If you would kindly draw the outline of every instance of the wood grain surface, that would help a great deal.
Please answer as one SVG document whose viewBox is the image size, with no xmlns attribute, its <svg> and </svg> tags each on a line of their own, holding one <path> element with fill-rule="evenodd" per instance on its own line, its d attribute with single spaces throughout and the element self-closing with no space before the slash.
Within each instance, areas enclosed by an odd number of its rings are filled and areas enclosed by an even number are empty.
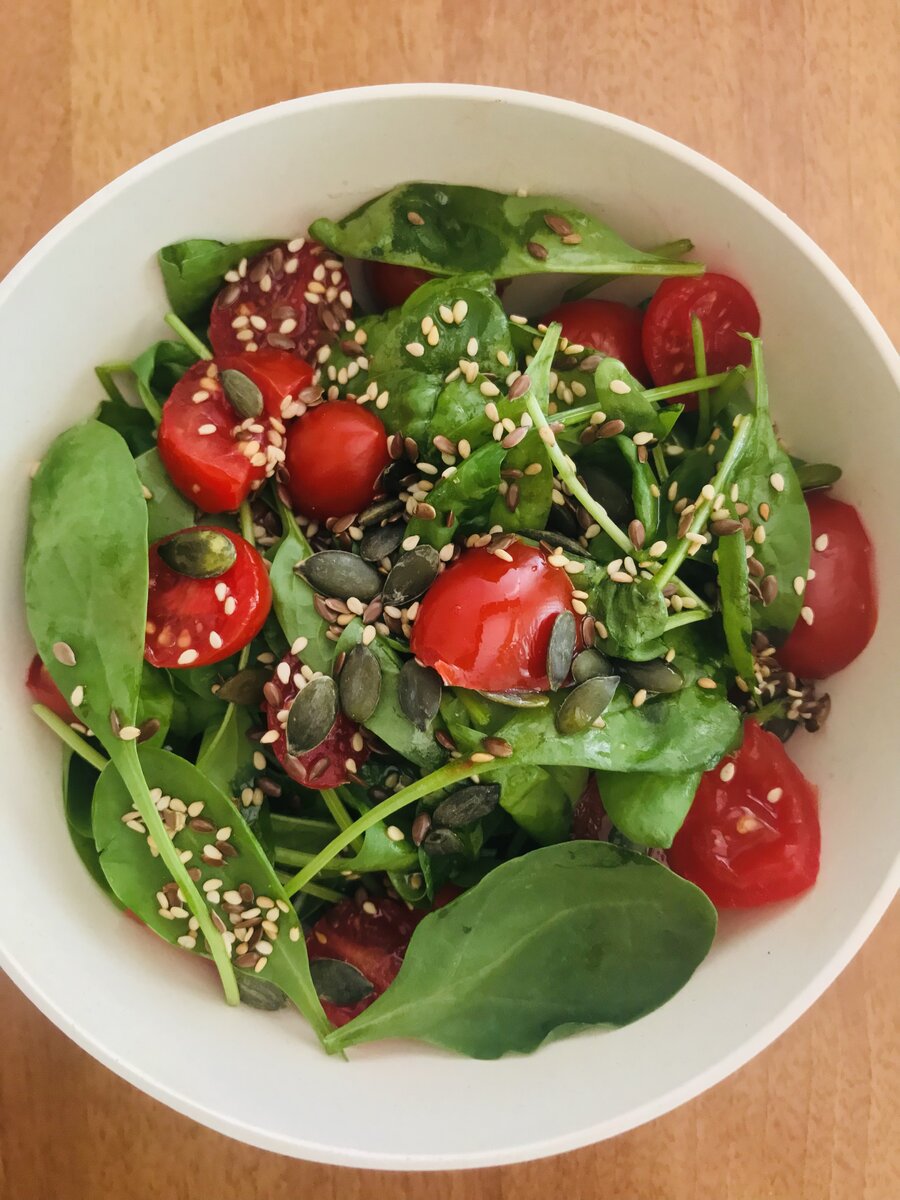
<svg viewBox="0 0 900 1200">
<path fill-rule="evenodd" d="M 755 186 L 796 219 L 844 269 L 895 339 L 900 333 L 897 280 L 900 252 L 900 9 L 895 0 L 574 0 L 554 7 L 517 0 L 382 0 L 371 7 L 309 0 L 41 0 L 0 0 L 5 65 L 0 81 L 0 271 L 5 271 L 68 210 L 121 171 L 186 134 L 245 110 L 318 90 L 387 81 L 467 81 L 512 86 L 574 98 L 644 122 L 708 154 Z M 67 1041 L 6 980 L 0 979 L 0 1197 L 4 1200 L 282 1200 L 419 1200 L 532 1200 L 554 1194 L 609 1200 L 895 1200 L 900 1194 L 900 1092 L 896 971 L 900 955 L 900 922 L 896 906 L 840 981 L 778 1042 L 728 1081 L 672 1114 L 616 1140 L 550 1161 L 501 1169 L 433 1176 L 376 1174 L 307 1165 L 229 1142 L 145 1098 Z"/>
</svg>

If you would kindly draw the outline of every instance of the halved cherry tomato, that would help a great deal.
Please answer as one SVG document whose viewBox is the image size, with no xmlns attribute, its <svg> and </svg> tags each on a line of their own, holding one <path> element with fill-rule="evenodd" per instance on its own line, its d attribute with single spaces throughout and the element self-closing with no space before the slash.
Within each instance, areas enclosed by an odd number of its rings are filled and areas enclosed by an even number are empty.
<svg viewBox="0 0 900 1200">
<path fill-rule="evenodd" d="M 740 282 L 725 275 L 709 272 L 699 277 L 670 278 L 663 281 L 652 298 L 644 316 L 642 336 L 643 356 L 655 385 L 660 386 L 694 377 L 696 373 L 691 324 L 692 313 L 699 318 L 703 330 L 707 370 L 711 374 L 751 363 L 751 345 L 740 333 L 760 334 L 760 315 L 752 295 Z"/>
<path fill-rule="evenodd" d="M 297 400 L 300 393 L 312 384 L 313 368 L 308 362 L 284 351 L 267 349 L 261 349 L 255 355 L 225 356 L 217 360 L 220 371 L 235 369 L 247 376 L 261 390 L 266 416 L 282 421 L 289 419 L 293 416 L 292 406 Z"/>
<path fill-rule="evenodd" d="M 288 486 L 295 508 L 305 516 L 318 519 L 341 516 L 358 512 L 370 504 L 375 495 L 381 473 L 390 462 L 385 428 L 375 414 L 351 401 L 330 401 L 310 409 L 292 425 L 288 432 L 286 450 L 286 466 L 290 476 Z"/>
<path fill-rule="evenodd" d="M 515 540 L 505 547 L 509 562 L 485 548 L 470 549 L 438 577 L 423 598 L 410 641 L 413 653 L 423 664 L 434 668 L 448 685 L 496 692 L 545 690 L 549 687 L 546 659 L 550 635 L 555 619 L 564 610 L 572 611 L 572 583 L 564 570 L 550 564 L 544 551 Z M 580 630 L 580 618 L 576 617 L 576 628 Z"/>
<path fill-rule="evenodd" d="M 589 778 L 584 790 L 574 806 L 571 833 L 572 840 L 608 840 L 612 827 L 601 800 L 596 780 L 596 775 L 592 773 Z"/>
<path fill-rule="evenodd" d="M 323 1000 L 324 1011 L 335 1026 L 342 1026 L 366 1009 L 392 983 L 400 968 L 410 939 L 416 927 L 430 911 L 443 907 L 460 894 L 460 889 L 453 885 L 446 885 L 435 897 L 432 910 L 407 907 L 403 902 L 389 898 L 373 900 L 376 912 L 368 912 L 349 899 L 338 903 L 316 922 L 307 940 L 307 947 L 310 960 L 329 958 L 347 962 L 358 969 L 373 986 L 373 991 L 354 1005 L 339 1006 Z"/>
<path fill-rule="evenodd" d="M 270 466 L 266 451 L 268 422 L 257 422 L 261 432 L 242 429 L 243 420 L 225 396 L 216 365 L 203 361 L 192 366 L 177 384 L 163 407 L 157 445 L 163 464 L 178 490 L 204 512 L 212 513 L 235 510 L 247 496 L 253 484 L 264 479 Z"/>
<path fill-rule="evenodd" d="M 319 745 L 300 755 L 289 755 L 285 730 L 287 712 L 301 688 L 297 683 L 306 684 L 301 674 L 302 662 L 297 656 L 288 653 L 279 663 L 271 681 L 266 686 L 266 701 L 265 706 L 268 728 L 279 733 L 279 738 L 269 746 L 289 776 L 304 786 L 315 789 L 334 788 L 347 783 L 350 778 L 369 757 L 370 751 L 366 742 L 357 750 L 353 745 L 353 738 L 359 731 L 359 727 L 340 712 L 331 731 Z"/>
<path fill-rule="evenodd" d="M 73 712 L 40 657 L 37 653 L 30 663 L 26 678 L 26 686 L 35 703 L 43 705 L 68 724 L 79 721 Z"/>
<path fill-rule="evenodd" d="M 153 666 L 170 668 L 203 666 L 226 659 L 247 645 L 263 626 L 271 606 L 272 594 L 267 571 L 261 556 L 245 539 L 227 530 L 212 526 L 200 526 L 224 534 L 235 546 L 237 559 L 229 569 L 216 578 L 198 579 L 176 572 L 159 556 L 158 547 L 178 535 L 172 534 L 152 544 L 149 549 L 149 585 L 145 657 Z"/>
<path fill-rule="evenodd" d="M 790 759 L 781 741 L 752 720 L 744 724 L 744 742 L 739 750 L 726 756 L 714 769 L 705 773 L 684 823 L 667 855 L 671 869 L 699 886 L 719 908 L 752 907 L 796 896 L 810 888 L 818 876 L 820 848 L 817 790 Z"/>
<path fill-rule="evenodd" d="M 813 544 L 811 566 L 815 574 L 806 584 L 803 613 L 777 655 L 780 665 L 806 679 L 822 679 L 844 668 L 862 652 L 875 632 L 878 608 L 873 547 L 856 508 L 833 497 L 826 491 L 815 491 L 805 496 L 810 516 Z"/>
<path fill-rule="evenodd" d="M 644 318 L 640 310 L 618 302 L 599 299 L 585 299 L 560 305 L 549 312 L 542 319 L 544 323 L 560 322 L 564 336 L 572 343 L 590 347 L 622 362 L 633 376 L 646 385 L 651 382 L 643 356 L 641 332 Z"/>
<path fill-rule="evenodd" d="M 375 298 L 381 308 L 385 309 L 399 306 L 422 285 L 436 277 L 430 273 L 419 268 L 372 261 L 367 264 L 367 274 L 369 283 Z"/>
<path fill-rule="evenodd" d="M 213 305 L 210 318 L 209 337 L 215 354 L 248 356 L 266 347 L 287 351 L 305 359 L 343 328 L 352 308 L 350 284 L 341 260 L 323 246 L 309 239 L 299 238 L 253 258 L 233 281 L 227 278 Z"/>
</svg>

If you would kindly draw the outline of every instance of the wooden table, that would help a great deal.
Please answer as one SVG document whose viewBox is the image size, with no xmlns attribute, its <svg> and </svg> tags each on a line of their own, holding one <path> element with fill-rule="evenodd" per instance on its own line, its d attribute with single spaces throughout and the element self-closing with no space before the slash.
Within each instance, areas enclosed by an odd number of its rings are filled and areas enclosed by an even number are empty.
<svg viewBox="0 0 900 1200">
<path fill-rule="evenodd" d="M 182 136 L 239 112 L 292 96 L 356 84 L 427 79 L 508 85 L 571 97 L 640 120 L 703 151 L 753 184 L 801 223 L 847 273 L 894 336 L 900 334 L 897 287 L 900 168 L 900 13 L 895 0 L 679 0 L 571 0 L 560 10 L 513 0 L 381 0 L 371 8 L 300 0 L 130 0 L 45 0 L 40 4 L 0 0 L 6 53 L 0 89 L 0 270 L 5 270 L 68 210 L 121 171 Z M 435 1176 L 374 1174 L 307 1165 L 228 1142 L 142 1096 L 67 1041 L 4 980 L 0 982 L 0 1197 L 4 1200 L 231 1200 L 432 1198 L 436 1200 L 527 1200 L 552 1194 L 620 1200 L 825 1200 L 893 1200 L 900 1194 L 897 963 L 900 959 L 900 921 L 896 907 L 842 978 L 781 1040 L 731 1079 L 671 1115 L 611 1142 L 552 1161 L 512 1168 Z"/>
</svg>

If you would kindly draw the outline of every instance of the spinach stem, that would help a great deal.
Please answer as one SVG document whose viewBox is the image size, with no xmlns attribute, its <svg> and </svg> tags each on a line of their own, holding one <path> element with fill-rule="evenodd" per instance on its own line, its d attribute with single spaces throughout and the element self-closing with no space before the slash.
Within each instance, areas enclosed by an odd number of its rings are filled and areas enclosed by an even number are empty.
<svg viewBox="0 0 900 1200">
<path fill-rule="evenodd" d="M 424 797 L 473 775 L 485 775 L 501 767 L 510 765 L 510 758 L 498 759 L 488 763 L 477 763 L 468 758 L 454 761 L 425 776 L 371 808 L 337 836 L 289 881 L 285 885 L 286 894 L 292 895 L 301 890 L 346 847 L 351 845 L 355 838 L 414 802 Z"/>
<path fill-rule="evenodd" d="M 613 280 L 620 277 L 619 275 L 593 275 L 569 288 L 563 295 L 563 301 L 568 302 L 584 298 Z M 667 258 L 672 259 L 679 258 L 693 250 L 694 244 L 688 239 L 678 239 L 652 248 L 647 253 L 660 258 Z"/>
<path fill-rule="evenodd" d="M 695 372 L 698 378 L 706 376 L 706 358 L 704 337 L 702 325 L 698 316 L 692 312 L 691 317 L 691 324 L 693 348 L 695 363 Z M 710 432 L 710 394 L 708 388 L 700 388 L 698 391 L 699 405 L 697 439 L 696 444 L 701 446 L 707 439 Z"/>
<path fill-rule="evenodd" d="M 668 468 L 665 462 L 664 450 L 662 444 L 658 443 L 653 446 L 652 452 L 654 464 L 656 468 L 658 477 L 661 483 L 667 480 L 669 473 Z"/>
<path fill-rule="evenodd" d="M 329 812 L 340 830 L 345 831 L 351 828 L 354 823 L 336 790 L 326 788 L 320 790 L 320 794 Z M 362 840 L 355 835 L 350 845 L 358 853 L 362 846 Z"/>
<path fill-rule="evenodd" d="M 124 397 L 113 381 L 112 376 L 118 373 L 130 372 L 130 364 L 126 362 L 112 362 L 102 364 L 95 367 L 95 374 L 109 399 L 113 401 L 124 401 Z"/>
<path fill-rule="evenodd" d="M 311 883 L 307 883 L 301 890 L 306 893 L 320 899 L 335 903 L 345 899 L 344 894 L 333 889 L 319 884 Z"/>
<path fill-rule="evenodd" d="M 711 389 L 720 386 L 734 373 L 734 369 L 701 377 L 699 376 L 691 380 L 683 380 L 679 382 L 646 390 L 643 394 L 645 399 L 655 402 L 672 399 L 695 392 L 701 388 Z"/>
<path fill-rule="evenodd" d="M 241 533 L 244 539 L 255 546 L 254 524 L 252 516 L 252 512 L 248 501 L 244 499 L 239 508 L 239 521 Z"/>
<path fill-rule="evenodd" d="M 476 694 L 463 688 L 454 688 L 453 692 L 462 704 L 471 720 L 477 725 L 482 726 L 489 722 L 491 715 L 491 711 L 487 704 Z"/>
<path fill-rule="evenodd" d="M 170 311 L 164 318 L 165 322 L 199 358 L 208 360 L 214 357 L 209 349 L 189 328 L 183 321 Z"/>
<path fill-rule="evenodd" d="M 274 849 L 274 857 L 276 862 L 298 869 L 308 865 L 314 858 L 314 853 L 296 850 L 276 845 Z M 339 869 L 335 867 L 326 867 L 319 873 L 339 873 Z"/>
<path fill-rule="evenodd" d="M 57 735 L 67 746 L 98 771 L 102 773 L 109 760 L 95 749 L 64 721 L 46 707 L 40 704 L 36 704 L 32 706 L 33 711 L 43 723 Z"/>
<path fill-rule="evenodd" d="M 693 610 L 684 610 L 669 617 L 666 622 L 663 632 L 667 632 L 676 628 L 707 619 L 712 615 L 709 610 L 704 611 L 697 609 Z"/>
</svg>

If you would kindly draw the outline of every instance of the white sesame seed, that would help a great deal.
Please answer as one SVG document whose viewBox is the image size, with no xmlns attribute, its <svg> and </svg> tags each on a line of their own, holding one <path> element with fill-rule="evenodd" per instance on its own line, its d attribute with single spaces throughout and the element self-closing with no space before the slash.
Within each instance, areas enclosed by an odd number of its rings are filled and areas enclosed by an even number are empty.
<svg viewBox="0 0 900 1200">
<path fill-rule="evenodd" d="M 216 837 L 217 842 L 225 842 L 232 836 L 232 827 L 226 826 L 217 830 Z"/>
<path fill-rule="evenodd" d="M 363 630 L 361 638 L 362 644 L 367 646 L 371 644 L 375 639 L 377 632 L 374 625 L 366 625 Z"/>
<path fill-rule="evenodd" d="M 406 551 L 412 550 L 418 546 L 420 541 L 420 536 L 415 534 L 404 538 L 401 544 L 402 549 Z"/>
<path fill-rule="evenodd" d="M 768 792 L 766 798 L 768 802 L 774 804 L 779 802 L 783 795 L 783 789 L 780 787 L 775 787 Z"/>
<path fill-rule="evenodd" d="M 221 649 L 223 645 L 223 638 L 214 630 L 209 632 L 209 643 L 212 648 L 217 649 Z"/>
<path fill-rule="evenodd" d="M 215 424 L 211 423 L 205 423 L 198 428 L 198 434 L 205 436 L 215 433 L 217 428 Z"/>
<path fill-rule="evenodd" d="M 714 690 L 718 686 L 715 680 L 708 677 L 702 677 L 697 680 L 697 684 L 701 689 L 708 690 Z"/>
<path fill-rule="evenodd" d="M 237 603 L 235 597 L 230 596 L 224 601 L 223 609 L 226 615 L 231 615 L 236 611 Z"/>
<path fill-rule="evenodd" d="M 193 663 L 199 658 L 199 653 L 194 647 L 183 651 L 179 656 L 176 663 L 180 666 L 185 666 Z"/>
<path fill-rule="evenodd" d="M 653 543 L 649 549 L 648 553 L 651 558 L 657 558 L 664 554 L 667 548 L 667 544 L 666 541 L 660 540 Z"/>
<path fill-rule="evenodd" d="M 779 473 L 776 472 L 771 475 L 769 481 L 774 490 L 779 493 L 783 492 L 785 485 L 784 477 Z"/>
<path fill-rule="evenodd" d="M 412 357 L 422 357 L 425 352 L 425 348 L 420 342 L 411 342 L 406 345 L 405 349 Z"/>
<path fill-rule="evenodd" d="M 448 306 L 440 304 L 438 312 L 442 321 L 447 324 L 452 324 L 454 320 L 452 309 Z"/>
<path fill-rule="evenodd" d="M 118 736 L 120 740 L 127 741 L 132 741 L 137 739 L 140 735 L 140 729 L 135 726 L 128 726 L 126 725 L 120 729 Z"/>
<path fill-rule="evenodd" d="M 500 389 L 491 380 L 484 380 L 480 385 L 479 390 L 482 395 L 488 397 L 493 397 L 500 394 Z"/>
<path fill-rule="evenodd" d="M 726 783 L 732 780 L 735 774 L 735 764 L 732 762 L 726 762 L 722 767 L 719 773 L 719 777 L 721 781 Z"/>
<path fill-rule="evenodd" d="M 653 441 L 655 436 L 649 431 L 640 431 L 632 436 L 633 443 L 638 446 L 644 446 Z"/>
<path fill-rule="evenodd" d="M 551 447 L 556 446 L 556 437 L 550 426 L 544 425 L 539 428 L 539 435 L 542 441 L 547 445 Z"/>
<path fill-rule="evenodd" d="M 759 525 L 754 529 L 753 536 L 753 541 L 758 545 L 762 545 L 766 539 L 766 531 L 764 526 Z"/>
<path fill-rule="evenodd" d="M 794 578 L 793 583 L 793 589 L 798 596 L 802 596 L 805 590 L 806 584 L 805 577 L 799 576 Z"/>
<path fill-rule="evenodd" d="M 423 335 L 427 335 L 434 327 L 434 319 L 429 315 L 427 315 L 422 318 L 420 326 Z"/>
<path fill-rule="evenodd" d="M 631 392 L 631 387 L 627 382 L 617 379 L 612 379 L 609 384 L 609 390 L 614 393 L 623 395 Z"/>
<path fill-rule="evenodd" d="M 828 534 L 821 534 L 814 540 L 814 547 L 816 551 L 823 552 L 828 548 L 829 540 Z"/>
<path fill-rule="evenodd" d="M 85 690 L 82 685 L 78 685 L 72 690 L 70 697 L 70 703 L 71 707 L 76 708 L 80 706 L 84 700 Z"/>
<path fill-rule="evenodd" d="M 807 625 L 811 626 L 814 622 L 814 612 L 812 608 L 808 606 L 803 606 L 800 611 L 800 616 Z"/>
<path fill-rule="evenodd" d="M 646 702 L 648 695 L 647 689 L 642 688 L 636 691 L 632 699 L 632 704 L 635 708 L 639 708 Z"/>
<path fill-rule="evenodd" d="M 76 657 L 70 645 L 61 641 L 53 644 L 52 648 L 52 652 L 57 661 L 63 665 L 72 666 L 76 666 Z"/>
<path fill-rule="evenodd" d="M 296 926 L 292 926 L 289 931 L 288 937 L 291 941 L 296 942 L 300 940 L 300 929 Z"/>
<path fill-rule="evenodd" d="M 289 684 L 291 676 L 291 670 L 289 664 L 286 662 L 280 662 L 276 669 L 276 675 L 280 682 L 285 685 Z"/>
<path fill-rule="evenodd" d="M 228 587 L 223 581 L 216 584 L 214 591 L 215 596 L 218 601 L 223 602 L 226 598 L 228 594 Z"/>
<path fill-rule="evenodd" d="M 462 324 L 468 312 L 468 303 L 461 299 L 456 301 L 452 307 L 452 314 L 454 323 L 458 325 Z"/>
</svg>

